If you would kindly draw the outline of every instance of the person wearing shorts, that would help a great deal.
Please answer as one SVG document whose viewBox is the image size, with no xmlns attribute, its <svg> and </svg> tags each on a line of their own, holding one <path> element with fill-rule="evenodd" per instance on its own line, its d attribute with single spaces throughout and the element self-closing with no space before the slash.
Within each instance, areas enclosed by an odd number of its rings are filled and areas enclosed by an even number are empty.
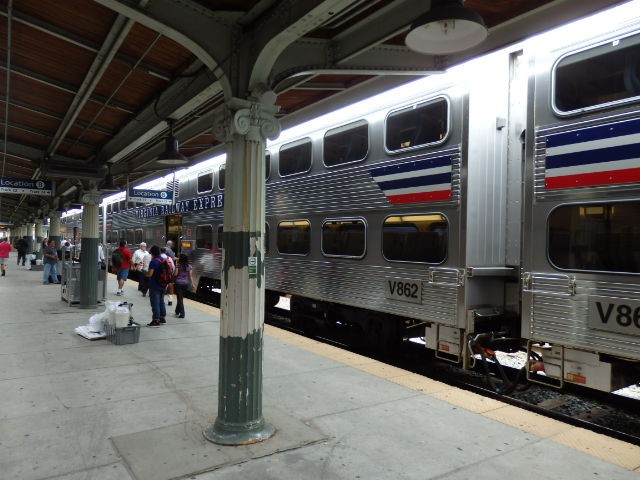
<svg viewBox="0 0 640 480">
<path fill-rule="evenodd" d="M 124 293 L 123 288 L 125 283 L 128 278 L 129 271 L 131 267 L 132 253 L 126 246 L 126 241 L 122 240 L 120 242 L 119 248 L 121 251 L 123 261 L 117 272 L 116 277 L 117 275 L 118 289 L 115 295 L 122 296 Z"/>
</svg>

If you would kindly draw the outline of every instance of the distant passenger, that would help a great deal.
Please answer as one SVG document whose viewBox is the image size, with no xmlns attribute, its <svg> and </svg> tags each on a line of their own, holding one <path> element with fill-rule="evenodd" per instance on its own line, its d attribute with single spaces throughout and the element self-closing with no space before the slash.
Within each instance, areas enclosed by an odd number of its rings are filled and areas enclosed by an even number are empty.
<svg viewBox="0 0 640 480">
<path fill-rule="evenodd" d="M 1 276 L 6 276 L 6 272 L 8 265 L 9 254 L 13 248 L 5 236 L 0 239 L 0 262 Z"/>
<path fill-rule="evenodd" d="M 18 255 L 17 259 L 17 263 L 19 266 L 21 261 L 22 262 L 22 266 L 25 266 L 26 258 L 26 254 L 28 246 L 28 244 L 25 238 L 18 238 L 15 245 Z"/>
<path fill-rule="evenodd" d="M 121 240 L 119 245 L 120 255 L 122 259 L 119 266 L 116 266 L 117 270 L 117 274 L 118 288 L 116 295 L 120 296 L 124 294 L 123 288 L 125 283 L 128 278 L 129 271 L 131 267 L 132 254 L 130 250 L 126 247 L 126 241 Z"/>
<path fill-rule="evenodd" d="M 175 262 L 175 253 L 173 249 L 174 247 L 174 243 L 170 240 L 166 242 L 166 247 L 164 247 L 164 253 L 173 260 L 174 264 Z"/>
<path fill-rule="evenodd" d="M 152 321 L 146 326 L 158 328 L 162 324 L 166 323 L 166 308 L 163 299 L 165 288 L 161 285 L 159 280 L 163 259 L 161 256 L 160 249 L 157 245 L 153 245 L 150 250 L 152 259 L 149 265 L 148 271 L 146 275 L 149 281 L 149 296 L 152 313 Z"/>
<path fill-rule="evenodd" d="M 50 277 L 54 283 L 59 284 L 60 282 L 58 279 L 57 269 L 58 257 L 56 249 L 54 240 L 50 240 L 47 247 L 44 249 L 43 256 L 43 284 L 49 284 Z"/>
<path fill-rule="evenodd" d="M 149 287 L 149 281 L 146 276 L 151 259 L 151 255 L 147 250 L 147 245 L 145 242 L 141 242 L 138 249 L 133 254 L 133 268 L 139 273 L 138 278 L 138 290 L 142 292 L 142 296 L 145 297 Z"/>
<path fill-rule="evenodd" d="M 161 257 L 167 261 L 170 266 L 171 271 L 175 271 L 175 256 L 171 257 L 167 252 L 167 248 L 165 247 L 160 248 Z M 167 287 L 166 292 L 168 297 L 168 301 L 167 305 L 172 307 L 172 303 L 174 291 L 173 277 L 171 281 Z M 173 244 L 170 241 L 166 244 Z M 171 251 L 170 247 L 168 250 Z"/>
<path fill-rule="evenodd" d="M 184 303 L 183 303 L 185 292 L 191 289 L 195 290 L 195 286 L 193 285 L 192 272 L 192 267 L 186 254 L 180 254 L 179 259 L 176 265 L 175 278 L 175 290 L 177 297 L 177 303 L 175 313 L 178 318 L 185 318 L 185 314 Z"/>
</svg>

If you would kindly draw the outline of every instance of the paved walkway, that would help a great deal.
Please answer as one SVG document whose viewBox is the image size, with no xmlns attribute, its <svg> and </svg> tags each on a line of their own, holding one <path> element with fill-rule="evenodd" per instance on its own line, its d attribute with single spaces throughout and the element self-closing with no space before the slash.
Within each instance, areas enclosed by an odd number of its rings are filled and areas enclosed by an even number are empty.
<svg viewBox="0 0 640 480">
<path fill-rule="evenodd" d="M 41 273 L 11 264 L 7 276 L 0 278 L 0 297 L 3 301 L 0 328 L 0 478 L 10 480 L 59 480 L 272 479 L 367 479 L 475 479 L 516 478 L 520 480 L 558 479 L 639 479 L 640 448 L 529 413 L 324 344 L 267 326 L 265 330 L 263 403 L 265 418 L 279 429 L 273 438 L 260 444 L 238 447 L 217 446 L 205 440 L 201 431 L 215 420 L 217 405 L 219 310 L 188 301 L 186 319 L 167 318 L 169 324 L 158 329 L 143 328 L 138 344 L 115 346 L 104 340 L 89 341 L 75 334 L 74 327 L 85 324 L 95 311 L 79 309 L 60 301 L 60 286 L 41 284 Z M 133 302 L 135 319 L 145 324 L 150 316 L 149 302 L 136 291 L 136 284 L 127 281 L 124 299 Z M 109 276 L 107 293 L 115 300 L 115 277 Z"/>
</svg>

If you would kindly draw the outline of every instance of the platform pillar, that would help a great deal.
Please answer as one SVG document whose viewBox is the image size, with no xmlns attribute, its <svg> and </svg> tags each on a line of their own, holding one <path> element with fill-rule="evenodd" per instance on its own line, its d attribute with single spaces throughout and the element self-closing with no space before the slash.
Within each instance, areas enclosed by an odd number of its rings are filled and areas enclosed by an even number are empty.
<svg viewBox="0 0 640 480">
<path fill-rule="evenodd" d="M 36 222 L 35 230 L 36 238 L 36 242 L 33 248 L 33 251 L 36 252 L 36 259 L 42 259 L 42 241 L 45 239 L 42 235 L 42 219 L 37 217 Z"/>
<path fill-rule="evenodd" d="M 50 212 L 49 219 L 50 223 L 49 236 L 50 240 L 54 240 L 56 250 L 59 251 L 61 247 L 60 242 L 61 238 L 60 233 L 61 220 L 60 222 L 60 212 L 55 210 Z"/>
<path fill-rule="evenodd" d="M 275 105 L 233 98 L 227 103 L 224 113 L 214 121 L 214 132 L 217 138 L 226 143 L 227 149 L 226 180 L 224 207 L 223 259 L 221 300 L 218 414 L 214 424 L 204 430 L 204 436 L 212 442 L 228 445 L 243 445 L 262 441 L 271 437 L 276 429 L 263 418 L 262 411 L 262 371 L 264 316 L 264 239 L 263 234 L 265 222 L 265 138 L 277 138 L 281 129 L 273 114 L 279 109 Z"/>
<path fill-rule="evenodd" d="M 26 225 L 27 247 L 27 253 L 30 254 L 34 253 L 34 241 L 33 237 L 34 233 L 34 224 L 30 222 Z"/>
<path fill-rule="evenodd" d="M 99 240 L 98 236 L 99 228 L 99 205 L 101 198 L 97 192 L 84 193 L 82 199 L 83 207 L 82 222 L 80 283 L 80 308 L 95 308 L 97 301 L 98 269 L 98 244 Z"/>
</svg>

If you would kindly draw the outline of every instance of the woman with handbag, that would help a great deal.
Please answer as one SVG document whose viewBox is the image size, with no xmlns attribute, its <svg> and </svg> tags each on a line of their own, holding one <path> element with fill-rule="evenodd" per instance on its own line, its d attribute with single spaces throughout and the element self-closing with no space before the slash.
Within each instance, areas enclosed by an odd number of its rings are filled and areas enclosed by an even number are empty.
<svg viewBox="0 0 640 480">
<path fill-rule="evenodd" d="M 192 267 L 189 262 L 188 256 L 185 254 L 180 254 L 179 258 L 174 271 L 174 286 L 177 299 L 177 303 L 175 313 L 178 318 L 185 318 L 184 301 L 184 296 L 186 291 L 195 290 L 192 277 Z"/>
</svg>

